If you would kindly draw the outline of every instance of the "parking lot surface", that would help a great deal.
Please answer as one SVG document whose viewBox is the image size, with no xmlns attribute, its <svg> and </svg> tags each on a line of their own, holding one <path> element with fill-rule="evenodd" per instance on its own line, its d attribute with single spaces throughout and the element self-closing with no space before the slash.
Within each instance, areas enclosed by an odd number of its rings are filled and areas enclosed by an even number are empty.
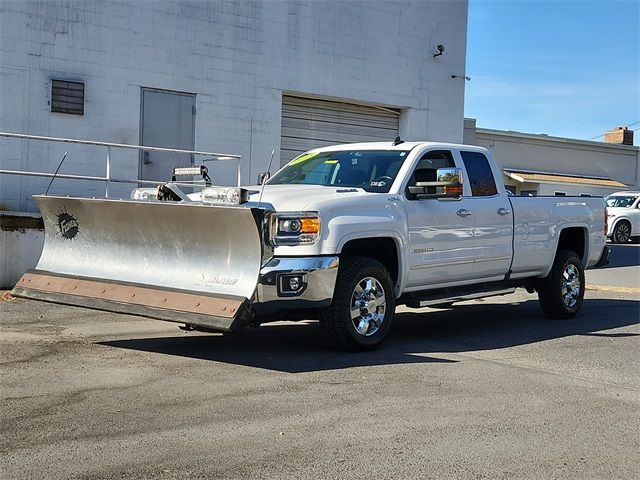
<svg viewBox="0 0 640 480">
<path fill-rule="evenodd" d="M 0 301 L 1 418 L 0 477 L 4 479 L 43 478 L 292 478 L 368 479 L 373 478 L 542 478 L 640 478 L 640 246 L 615 246 L 610 268 L 588 272 L 589 289 L 580 315 L 569 321 L 544 319 L 535 295 L 520 291 L 514 295 L 469 302 L 446 309 L 400 310 L 385 345 L 375 352 L 352 354 L 330 350 L 315 322 L 277 323 L 227 336 L 179 331 L 175 324 L 20 299 Z"/>
</svg>

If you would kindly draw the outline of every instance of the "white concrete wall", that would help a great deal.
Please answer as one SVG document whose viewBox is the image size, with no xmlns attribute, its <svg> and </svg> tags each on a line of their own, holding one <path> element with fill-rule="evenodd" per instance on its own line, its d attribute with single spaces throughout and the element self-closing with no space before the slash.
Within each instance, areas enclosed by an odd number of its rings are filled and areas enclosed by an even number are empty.
<svg viewBox="0 0 640 480">
<path fill-rule="evenodd" d="M 0 219 L 0 289 L 11 289 L 19 279 L 26 271 L 35 267 L 40 257 L 44 242 L 44 230 L 30 226 L 20 225 L 19 221 L 13 226 L 9 227 L 3 224 Z M 21 217 L 30 220 L 26 217 L 40 218 L 38 214 L 23 214 L 17 215 L 18 221 Z"/>
<path fill-rule="evenodd" d="M 464 81 L 450 77 L 465 71 L 467 1 L 276 1 L 47 1 L 31 2 L 3 0 L 0 4 L 0 130 L 135 144 L 139 143 L 141 86 L 196 93 L 196 149 L 242 154 L 242 173 L 251 179 L 266 166 L 271 148 L 280 149 L 281 92 L 295 92 L 402 108 L 401 134 L 408 139 L 462 141 Z M 65 150 L 70 152 L 61 172 L 104 175 L 104 149 L 0 139 L 0 161 L 3 168 L 54 171 Z M 86 101 L 84 117 L 50 113 L 48 103 L 51 78 L 85 82 Z M 48 180 L 0 176 L 0 210 L 36 210 L 30 195 L 44 190 Z M 55 180 L 51 193 L 103 196 L 103 185 Z M 138 157 L 135 153 L 115 154 L 113 176 L 137 177 Z M 433 59 L 436 44 L 445 44 L 445 54 Z M 117 195 L 128 196 L 129 187 L 112 188 Z M 231 170 L 216 179 L 231 182 Z M 253 136 L 249 127 L 253 118 Z"/>
<path fill-rule="evenodd" d="M 505 168 L 510 168 L 564 174 L 597 177 L 607 177 L 630 186 L 631 189 L 638 189 L 640 184 L 640 163 L 638 147 L 562 138 L 505 131 L 476 128 L 474 119 L 465 119 L 464 142 L 473 145 L 483 146 L 491 151 L 501 170 Z M 591 187 L 587 185 L 552 184 L 540 183 L 538 190 L 541 195 L 551 195 L 556 191 L 565 191 L 569 195 L 578 195 L 585 192 L 594 195 L 605 195 L 623 189 L 615 187 Z M 517 185 L 522 189 L 532 189 L 530 185 L 523 185 L 505 178 L 506 184 Z"/>
</svg>

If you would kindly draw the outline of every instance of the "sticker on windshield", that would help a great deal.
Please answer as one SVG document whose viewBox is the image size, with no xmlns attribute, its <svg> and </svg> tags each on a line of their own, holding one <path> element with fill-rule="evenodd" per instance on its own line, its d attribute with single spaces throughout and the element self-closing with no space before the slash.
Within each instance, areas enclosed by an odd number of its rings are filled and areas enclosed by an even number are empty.
<svg viewBox="0 0 640 480">
<path fill-rule="evenodd" d="M 311 159 L 318 155 L 318 153 L 317 152 L 314 152 L 310 153 L 304 154 L 298 157 L 291 161 L 290 166 L 296 165 L 302 163 Z"/>
</svg>

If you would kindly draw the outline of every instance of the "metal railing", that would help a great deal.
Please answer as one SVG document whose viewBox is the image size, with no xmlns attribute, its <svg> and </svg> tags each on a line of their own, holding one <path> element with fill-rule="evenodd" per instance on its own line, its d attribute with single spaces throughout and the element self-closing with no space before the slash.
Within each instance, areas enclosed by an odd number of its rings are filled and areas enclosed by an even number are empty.
<svg viewBox="0 0 640 480">
<path fill-rule="evenodd" d="M 105 191 L 105 197 L 109 198 L 109 186 L 110 182 L 156 185 L 166 183 L 166 181 L 115 178 L 111 178 L 111 154 L 113 148 L 182 154 L 212 157 L 202 161 L 237 161 L 237 184 L 241 187 L 240 155 L 227 154 L 212 152 L 134 145 L 57 137 L 24 134 L 8 132 L 0 132 L 0 137 L 14 138 L 16 139 L 78 144 L 106 147 L 105 170 L 105 177 L 95 176 L 52 173 L 48 172 L 35 172 L 18 170 L 0 169 L 0 174 L 59 178 L 106 182 Z M 179 184 L 194 186 L 196 182 L 184 182 Z"/>
</svg>

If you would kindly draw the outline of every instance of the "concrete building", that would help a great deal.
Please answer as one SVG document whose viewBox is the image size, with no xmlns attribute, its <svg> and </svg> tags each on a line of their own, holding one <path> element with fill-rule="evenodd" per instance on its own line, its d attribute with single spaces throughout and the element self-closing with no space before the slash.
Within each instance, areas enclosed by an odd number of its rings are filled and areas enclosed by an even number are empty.
<svg viewBox="0 0 640 480">
<path fill-rule="evenodd" d="M 508 189 L 517 195 L 582 195 L 603 196 L 620 190 L 637 189 L 640 184 L 639 159 L 639 147 L 633 146 L 633 132 L 622 129 L 607 133 L 605 137 L 610 143 L 598 142 L 481 128 L 476 127 L 476 120 L 467 118 L 464 122 L 464 143 L 482 146 L 490 150 L 503 173 L 503 179 Z"/>
<path fill-rule="evenodd" d="M 276 149 L 276 166 L 308 148 L 340 142 L 394 139 L 398 134 L 405 138 L 462 142 L 464 90 L 465 61 L 467 0 L 439 2 L 411 1 L 161 1 L 48 1 L 30 2 L 3 0 L 0 4 L 0 131 L 242 154 L 242 177 L 252 181 L 266 166 L 272 149 Z M 66 151 L 70 152 L 60 172 L 88 175 L 105 175 L 105 148 L 0 138 L 0 168 L 53 172 Z M 188 162 L 190 158 L 116 150 L 112 152 L 112 177 L 168 180 L 171 166 Z M 0 210 L 37 211 L 30 195 L 43 192 L 49 180 L 0 175 Z M 56 179 L 50 191 L 54 194 L 104 196 L 103 184 Z M 216 184 L 232 182 L 232 168 L 211 168 Z M 113 186 L 111 196 L 128 196 L 131 185 Z M 437 45 L 445 46 L 439 56 Z"/>
<path fill-rule="evenodd" d="M 402 139 L 462 142 L 484 146 L 493 151 L 509 188 L 517 194 L 601 195 L 640 184 L 637 147 L 628 146 L 628 133 L 617 131 L 608 136 L 616 145 L 476 128 L 474 120 L 463 120 L 468 0 L 426 1 L 268 0 L 256 1 L 202 0 L 106 1 L 43 0 L 35 2 L 0 0 L 0 132 L 8 132 L 229 153 L 242 155 L 241 171 L 245 183 L 255 182 L 258 173 L 265 170 L 273 148 L 277 152 L 272 170 L 309 148 L 337 143 Z M 50 179 L 0 175 L 0 288 L 9 286 L 38 259 L 42 243 L 41 222 L 32 195 L 45 192 Z M 105 147 L 0 138 L 0 169 L 53 172 L 60 166 L 60 173 L 105 176 Z M 192 162 L 190 156 L 113 149 L 111 178 L 169 180 L 172 166 Z M 103 197 L 104 183 L 55 178 L 50 194 Z M 235 165 L 209 165 L 215 184 L 231 184 L 235 178 Z M 128 197 L 133 184 L 117 184 L 110 187 L 111 197 Z"/>
</svg>

